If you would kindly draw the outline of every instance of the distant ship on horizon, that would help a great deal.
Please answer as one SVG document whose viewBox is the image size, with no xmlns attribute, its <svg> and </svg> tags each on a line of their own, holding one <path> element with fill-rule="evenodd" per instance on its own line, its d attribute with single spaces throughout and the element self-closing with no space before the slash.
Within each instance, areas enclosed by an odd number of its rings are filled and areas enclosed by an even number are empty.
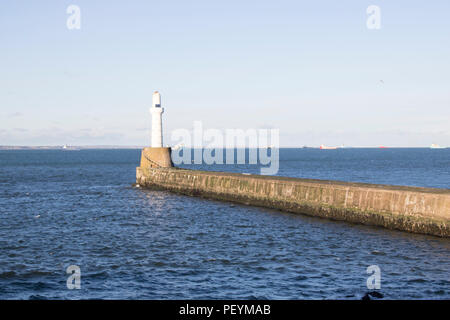
<svg viewBox="0 0 450 320">
<path fill-rule="evenodd" d="M 322 144 L 321 144 L 319 148 L 323 150 L 334 150 L 339 148 L 340 147 L 334 146 L 326 146 Z"/>
<path fill-rule="evenodd" d="M 437 144 L 431 144 L 430 149 L 444 149 L 447 147 L 443 147 Z"/>
<path fill-rule="evenodd" d="M 80 149 L 76 147 L 70 146 L 69 146 L 66 144 L 62 146 L 62 150 L 65 151 L 79 151 Z"/>
</svg>

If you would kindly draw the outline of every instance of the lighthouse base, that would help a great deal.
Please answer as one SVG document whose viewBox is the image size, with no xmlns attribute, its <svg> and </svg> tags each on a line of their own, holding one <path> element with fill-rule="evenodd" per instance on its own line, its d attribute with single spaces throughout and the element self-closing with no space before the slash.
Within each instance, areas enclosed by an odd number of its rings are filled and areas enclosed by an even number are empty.
<svg viewBox="0 0 450 320">
<path fill-rule="evenodd" d="M 171 148 L 165 147 L 147 147 L 142 150 L 141 157 L 140 168 L 165 168 L 174 167 L 171 159 Z"/>
</svg>

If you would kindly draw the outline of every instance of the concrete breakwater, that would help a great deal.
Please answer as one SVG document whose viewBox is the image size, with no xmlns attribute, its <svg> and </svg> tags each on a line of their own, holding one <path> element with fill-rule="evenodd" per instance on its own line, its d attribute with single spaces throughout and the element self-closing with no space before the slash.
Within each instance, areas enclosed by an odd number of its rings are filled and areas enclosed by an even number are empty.
<svg viewBox="0 0 450 320">
<path fill-rule="evenodd" d="M 206 171 L 189 170 L 176 168 L 153 168 L 149 166 L 142 166 L 137 168 L 137 183 L 143 187 L 163 189 L 183 194 L 264 207 L 313 216 L 362 224 L 378 226 L 394 229 L 443 237 L 450 237 L 450 190 L 426 188 L 394 186 L 306 179 L 272 176 L 248 175 L 244 174 Z"/>
</svg>

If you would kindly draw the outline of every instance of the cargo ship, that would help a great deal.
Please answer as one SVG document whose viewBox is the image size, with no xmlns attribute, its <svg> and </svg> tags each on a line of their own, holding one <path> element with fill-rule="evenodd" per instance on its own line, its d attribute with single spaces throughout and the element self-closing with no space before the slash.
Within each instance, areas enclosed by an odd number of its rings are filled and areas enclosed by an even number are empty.
<svg viewBox="0 0 450 320">
<path fill-rule="evenodd" d="M 322 144 L 321 146 L 320 144 L 320 149 L 327 150 L 334 150 L 339 148 L 340 147 L 332 146 L 334 147 L 326 146 Z"/>
</svg>

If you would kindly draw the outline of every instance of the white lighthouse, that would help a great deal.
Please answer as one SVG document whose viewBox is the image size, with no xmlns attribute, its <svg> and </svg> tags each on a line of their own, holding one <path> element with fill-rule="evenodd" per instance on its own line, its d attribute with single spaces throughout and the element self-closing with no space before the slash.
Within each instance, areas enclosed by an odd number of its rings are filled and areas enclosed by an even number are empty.
<svg viewBox="0 0 450 320">
<path fill-rule="evenodd" d="M 155 148 L 159 148 L 163 147 L 162 124 L 162 114 L 164 110 L 161 106 L 161 96 L 159 92 L 155 90 L 152 97 L 152 107 L 150 108 L 150 112 L 152 117 L 152 121 L 151 142 L 151 147 Z"/>
</svg>

